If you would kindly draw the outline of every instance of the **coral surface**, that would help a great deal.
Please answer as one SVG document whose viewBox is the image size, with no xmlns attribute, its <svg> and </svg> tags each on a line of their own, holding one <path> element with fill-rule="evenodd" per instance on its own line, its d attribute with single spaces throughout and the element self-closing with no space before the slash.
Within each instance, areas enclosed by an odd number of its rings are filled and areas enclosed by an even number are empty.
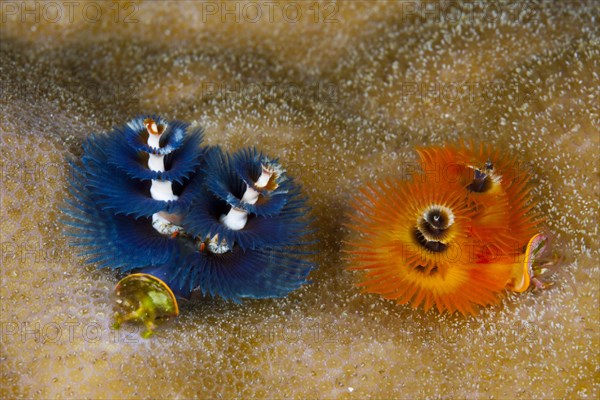
<svg viewBox="0 0 600 400">
<path fill-rule="evenodd" d="M 5 398 L 362 398 L 595 398 L 599 397 L 599 303 L 598 180 L 600 39 L 597 2 L 464 3 L 435 3 L 380 1 L 275 2 L 270 8 L 260 2 L 40 2 L 2 1 L 0 12 L 0 110 L 1 175 L 0 397 Z M 233 151 L 253 145 L 277 157 L 304 187 L 314 213 L 319 251 L 310 284 L 282 299 L 251 300 L 239 305 L 201 295 L 181 304 L 180 316 L 147 341 L 134 326 L 111 330 L 112 292 L 118 277 L 111 272 L 84 266 L 62 235 L 58 207 L 64 198 L 70 172 L 66 159 L 81 156 L 81 145 L 92 132 L 104 132 L 142 113 L 193 122 L 205 128 L 205 142 Z M 508 295 L 501 303 L 468 317 L 415 310 L 358 290 L 342 256 L 345 216 L 362 182 L 413 173 L 419 165 L 413 148 L 457 141 L 462 138 L 490 144 L 523 162 L 533 174 L 532 195 L 562 258 L 552 290 Z"/>
</svg>

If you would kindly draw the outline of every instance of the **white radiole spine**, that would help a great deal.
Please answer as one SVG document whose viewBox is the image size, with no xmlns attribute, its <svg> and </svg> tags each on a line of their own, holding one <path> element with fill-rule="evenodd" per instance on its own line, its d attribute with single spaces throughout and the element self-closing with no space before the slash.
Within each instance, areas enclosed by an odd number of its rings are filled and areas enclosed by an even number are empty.
<svg viewBox="0 0 600 400">
<path fill-rule="evenodd" d="M 171 235 L 184 229 L 177 225 L 172 220 L 176 217 L 163 212 L 158 212 L 153 214 L 152 219 L 152 225 L 159 233 Z M 155 200 L 166 201 L 175 201 L 179 197 L 173 193 L 171 181 L 165 180 L 153 179 L 151 184 L 150 193 L 151 197 Z M 151 119 L 145 119 L 144 124 L 148 133 L 147 145 L 156 150 L 160 149 L 160 141 L 161 137 L 164 132 L 166 127 L 161 125 L 157 125 L 155 121 Z M 155 154 L 149 153 L 148 168 L 153 171 L 158 172 L 165 172 L 164 160 L 165 154 Z"/>
<path fill-rule="evenodd" d="M 247 222 L 248 212 L 240 208 L 232 207 L 228 214 L 221 216 L 220 221 L 222 223 L 232 230 L 240 230 L 244 228 Z M 255 183 L 253 185 L 259 189 L 265 188 L 270 180 L 274 172 L 263 165 L 261 175 Z M 259 192 L 249 185 L 247 187 L 242 197 L 241 201 L 250 204 L 255 204 L 257 201 L 260 194 Z"/>
</svg>

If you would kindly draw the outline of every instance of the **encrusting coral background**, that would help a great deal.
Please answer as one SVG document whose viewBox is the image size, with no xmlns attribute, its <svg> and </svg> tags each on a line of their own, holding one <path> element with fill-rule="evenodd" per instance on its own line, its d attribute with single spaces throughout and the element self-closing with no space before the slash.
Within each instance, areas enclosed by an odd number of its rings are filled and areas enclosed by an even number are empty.
<svg viewBox="0 0 600 400">
<path fill-rule="evenodd" d="M 70 2 L 1 2 L 0 129 L 2 148 L 0 398 L 232 398 L 420 398 L 424 397 L 595 398 L 599 395 L 599 310 L 598 176 L 600 55 L 597 2 L 590 2 L 446 3 L 394 2 L 226 2 Z M 81 155 L 81 141 L 92 132 L 105 131 L 142 113 L 155 113 L 204 125 L 208 144 L 221 144 L 232 151 L 251 144 L 280 159 L 300 181 L 314 208 L 319 246 L 311 284 L 285 299 L 246 301 L 241 306 L 199 296 L 181 305 L 181 317 L 163 326 L 152 340 L 140 339 L 138 327 L 111 330 L 111 296 L 117 275 L 82 265 L 62 233 L 58 208 L 65 195 L 68 156 Z M 415 166 L 415 146 L 461 139 L 491 142 L 533 171 L 533 191 L 561 259 L 554 275 L 555 287 L 541 293 L 510 294 L 500 305 L 483 310 L 474 318 L 417 310 L 359 292 L 340 252 L 348 232 L 343 226 L 352 196 L 363 181 L 410 172 Z"/>
</svg>

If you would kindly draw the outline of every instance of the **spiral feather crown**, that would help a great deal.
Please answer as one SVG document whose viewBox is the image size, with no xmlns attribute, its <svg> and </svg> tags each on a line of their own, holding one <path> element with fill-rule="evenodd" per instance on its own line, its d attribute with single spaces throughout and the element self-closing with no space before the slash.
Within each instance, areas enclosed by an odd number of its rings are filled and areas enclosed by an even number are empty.
<svg viewBox="0 0 600 400">
<path fill-rule="evenodd" d="M 512 160 L 503 157 L 488 147 L 461 144 L 457 146 L 419 148 L 421 172 L 408 180 L 392 178 L 367 185 L 355 199 L 350 227 L 356 238 L 346 246 L 352 269 L 364 270 L 362 282 L 358 284 L 365 292 L 376 293 L 402 304 L 410 303 L 415 307 L 422 306 L 427 310 L 434 307 L 440 312 L 475 314 L 478 307 L 497 303 L 505 289 L 515 290 L 515 282 L 525 282 L 523 265 L 531 261 L 525 253 L 526 246 L 537 231 L 539 220 L 530 212 L 534 204 L 527 186 L 528 174 Z"/>
<path fill-rule="evenodd" d="M 313 265 L 309 260 L 309 209 L 300 188 L 277 161 L 252 148 L 242 150 L 232 156 L 218 147 L 202 146 L 203 130 L 181 121 L 170 121 L 158 116 L 141 116 L 106 134 L 94 135 L 85 140 L 81 162 L 73 161 L 69 188 L 70 196 L 63 209 L 68 233 L 90 263 L 128 273 L 132 272 L 153 275 L 167 284 L 178 297 L 189 297 L 193 290 L 239 302 L 243 298 L 281 297 L 307 283 L 306 279 Z"/>
</svg>

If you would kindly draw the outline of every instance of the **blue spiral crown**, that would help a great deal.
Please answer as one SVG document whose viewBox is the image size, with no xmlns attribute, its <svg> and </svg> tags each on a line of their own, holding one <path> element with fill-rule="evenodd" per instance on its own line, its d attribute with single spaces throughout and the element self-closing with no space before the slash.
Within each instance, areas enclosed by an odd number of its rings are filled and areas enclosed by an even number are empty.
<svg viewBox="0 0 600 400">
<path fill-rule="evenodd" d="M 116 269 L 124 273 L 141 272 L 153 275 L 162 280 L 180 297 L 189 297 L 193 290 L 238 302 L 243 298 L 283 297 L 307 282 L 306 278 L 313 267 L 307 237 L 310 232 L 306 198 L 301 195 L 300 188 L 286 173 L 277 160 L 271 159 L 254 149 L 244 149 L 231 156 L 218 147 L 202 146 L 203 130 L 179 121 L 168 121 L 158 116 L 141 116 L 107 134 L 93 135 L 85 141 L 81 163 L 70 161 L 73 172 L 69 181 L 70 198 L 63 210 L 66 214 L 67 234 L 73 237 L 73 244 L 82 248 L 80 254 L 99 267 Z"/>
</svg>

